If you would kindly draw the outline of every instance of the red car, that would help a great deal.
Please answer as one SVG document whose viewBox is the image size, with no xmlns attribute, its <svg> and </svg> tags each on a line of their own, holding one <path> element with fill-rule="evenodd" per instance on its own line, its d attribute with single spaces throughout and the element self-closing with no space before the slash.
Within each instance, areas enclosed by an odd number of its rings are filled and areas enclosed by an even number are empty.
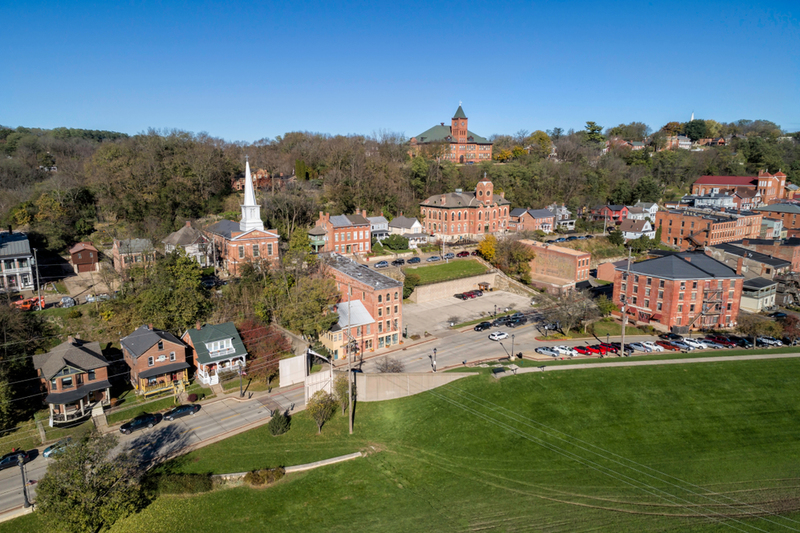
<svg viewBox="0 0 800 533">
<path fill-rule="evenodd" d="M 661 341 L 656 341 L 656 344 L 663 347 L 666 350 L 676 351 L 680 351 L 680 348 L 668 341 L 667 341 L 659 340 Z"/>
<path fill-rule="evenodd" d="M 605 355 L 611 351 L 611 350 L 599 344 L 595 344 L 597 345 L 593 345 L 590 347 L 599 351 L 597 352 L 601 354 L 601 355 Z"/>
<path fill-rule="evenodd" d="M 456 257 L 463 258 L 463 257 L 467 257 L 471 254 L 470 253 L 466 251 L 463 251 L 456 254 Z"/>
<path fill-rule="evenodd" d="M 736 346 L 736 343 L 732 341 L 726 337 L 714 335 L 710 335 L 705 337 L 718 344 L 729 347 L 730 346 Z"/>
<path fill-rule="evenodd" d="M 478 254 L 477 250 L 476 250 L 470 253 L 472 254 L 469 255 L 475 256 L 479 255 Z"/>
<path fill-rule="evenodd" d="M 602 354 L 600 349 L 594 346 L 586 346 L 584 349 L 590 354 Z"/>
<path fill-rule="evenodd" d="M 575 346 L 573 349 L 579 353 L 583 355 L 591 355 L 593 352 L 587 347 L 579 346 Z"/>
<path fill-rule="evenodd" d="M 608 352 L 618 353 L 619 349 L 617 347 L 607 343 L 601 343 L 600 342 L 599 347 L 605 348 Z"/>
</svg>

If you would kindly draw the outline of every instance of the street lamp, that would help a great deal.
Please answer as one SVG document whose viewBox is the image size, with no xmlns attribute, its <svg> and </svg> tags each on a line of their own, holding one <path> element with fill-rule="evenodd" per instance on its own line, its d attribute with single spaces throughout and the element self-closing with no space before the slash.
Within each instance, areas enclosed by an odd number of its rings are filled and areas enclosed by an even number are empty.
<svg viewBox="0 0 800 533">
<path fill-rule="evenodd" d="M 497 311 L 497 306 L 495 303 L 494 308 L 494 312 L 493 317 L 496 317 Z"/>
<path fill-rule="evenodd" d="M 436 370 L 436 365 L 437 365 L 436 361 L 437 349 L 435 348 L 433 348 L 433 371 L 435 374 Z"/>
<path fill-rule="evenodd" d="M 511 335 L 512 339 L 512 347 L 510 360 L 513 360 L 514 356 L 514 343 L 515 335 L 513 334 Z"/>
<path fill-rule="evenodd" d="M 17 456 L 20 468 L 22 480 L 24 501 L 24 508 L 29 508 L 31 505 L 29 501 L 28 496 L 25 477 L 24 466 L 25 455 L 24 452 Z"/>
</svg>

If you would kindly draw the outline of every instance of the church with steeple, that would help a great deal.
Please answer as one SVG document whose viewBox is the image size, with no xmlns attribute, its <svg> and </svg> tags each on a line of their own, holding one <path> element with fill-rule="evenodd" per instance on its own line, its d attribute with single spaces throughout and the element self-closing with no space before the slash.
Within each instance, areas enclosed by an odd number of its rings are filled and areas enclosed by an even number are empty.
<svg viewBox="0 0 800 533">
<path fill-rule="evenodd" d="M 215 246 L 217 264 L 223 267 L 230 275 L 237 276 L 243 263 L 274 264 L 279 260 L 279 233 L 273 229 L 265 230 L 260 211 L 261 207 L 257 202 L 248 159 L 246 165 L 243 203 L 241 207 L 242 214 L 239 222 L 228 220 L 222 220 L 208 227 L 207 231 L 212 238 Z"/>
<path fill-rule="evenodd" d="M 492 143 L 486 139 L 468 130 L 468 118 L 460 105 L 451 120 L 451 124 L 446 126 L 444 122 L 429 129 L 410 139 L 410 153 L 411 157 L 423 154 L 427 156 L 464 164 L 472 164 L 492 159 Z"/>
</svg>

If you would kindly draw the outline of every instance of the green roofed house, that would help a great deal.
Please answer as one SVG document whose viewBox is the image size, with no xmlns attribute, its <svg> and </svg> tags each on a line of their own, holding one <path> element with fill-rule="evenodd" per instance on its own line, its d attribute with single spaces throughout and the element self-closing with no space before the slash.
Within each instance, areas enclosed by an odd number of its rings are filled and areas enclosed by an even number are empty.
<svg viewBox="0 0 800 533">
<path fill-rule="evenodd" d="M 244 369 L 247 352 L 236 328 L 233 321 L 221 324 L 211 325 L 207 324 L 202 326 L 198 323 L 195 328 L 190 329 L 180 338 L 193 350 L 193 358 L 196 369 L 195 375 L 200 382 L 206 385 L 217 385 L 220 381 L 219 375 L 234 372 Z"/>
<path fill-rule="evenodd" d="M 444 122 L 429 129 L 410 139 L 410 156 L 414 157 L 425 151 L 428 156 L 439 158 L 459 163 L 471 164 L 482 161 L 492 159 L 492 142 L 468 130 L 468 119 L 460 104 L 451 121 L 451 125 L 447 126 Z"/>
</svg>

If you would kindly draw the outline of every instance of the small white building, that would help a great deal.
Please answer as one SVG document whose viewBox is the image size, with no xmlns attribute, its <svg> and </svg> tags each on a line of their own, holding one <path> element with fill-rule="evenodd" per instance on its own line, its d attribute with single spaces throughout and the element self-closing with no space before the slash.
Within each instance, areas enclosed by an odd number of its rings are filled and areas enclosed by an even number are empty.
<svg viewBox="0 0 800 533">
<path fill-rule="evenodd" d="M 575 230 L 575 219 L 570 211 L 564 204 L 558 205 L 557 203 L 553 203 L 546 208 L 554 214 L 554 220 L 556 228 L 559 228 L 567 230 Z"/>
<path fill-rule="evenodd" d="M 651 239 L 655 238 L 655 231 L 649 221 L 645 220 L 636 220 L 626 219 L 620 224 L 619 229 L 622 233 L 625 240 L 633 240 L 638 239 L 644 236 Z"/>
<path fill-rule="evenodd" d="M 770 310 L 775 307 L 778 282 L 760 277 L 744 280 L 740 304 L 740 309 L 756 313 Z"/>
<path fill-rule="evenodd" d="M 394 234 L 406 236 L 410 233 L 413 234 L 423 234 L 423 225 L 415 218 L 409 218 L 401 215 L 393 219 L 388 225 L 390 234 Z"/>
<path fill-rule="evenodd" d="M 650 218 L 650 220 L 654 222 L 656 220 L 656 216 L 659 210 L 658 204 L 654 202 L 645 202 L 639 201 L 633 206 L 641 208 L 646 212 L 646 218 Z"/>
</svg>

